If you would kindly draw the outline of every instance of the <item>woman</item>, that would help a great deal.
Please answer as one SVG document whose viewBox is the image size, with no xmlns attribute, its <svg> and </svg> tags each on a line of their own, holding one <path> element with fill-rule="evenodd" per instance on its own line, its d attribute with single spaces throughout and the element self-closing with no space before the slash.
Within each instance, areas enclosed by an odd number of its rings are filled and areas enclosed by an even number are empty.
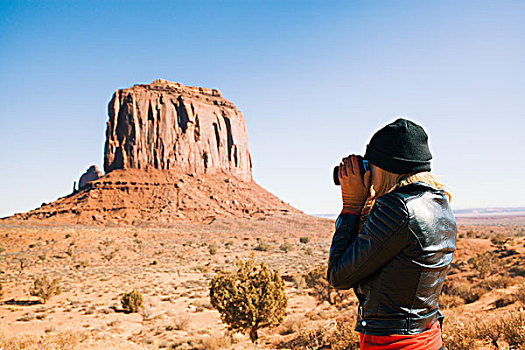
<svg viewBox="0 0 525 350">
<path fill-rule="evenodd" d="M 435 350 L 442 349 L 441 324 L 443 317 L 438 308 L 438 300 L 446 273 L 455 250 L 456 234 L 455 220 L 449 204 L 450 197 L 441 184 L 429 173 L 431 155 L 428 145 L 428 137 L 422 127 L 406 119 L 399 119 L 375 133 L 367 147 L 364 158 L 372 167 L 361 177 L 357 158 L 353 156 L 345 158 L 338 169 L 342 193 L 343 209 L 337 220 L 329 257 L 327 276 L 329 283 L 337 289 L 353 289 L 359 301 L 356 331 L 360 332 L 361 349 L 420 349 Z"/>
</svg>

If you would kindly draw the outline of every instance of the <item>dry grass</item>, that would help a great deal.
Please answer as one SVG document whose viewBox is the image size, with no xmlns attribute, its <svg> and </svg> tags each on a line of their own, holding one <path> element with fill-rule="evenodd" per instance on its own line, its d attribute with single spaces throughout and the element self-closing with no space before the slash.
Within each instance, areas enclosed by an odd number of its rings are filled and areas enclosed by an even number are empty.
<svg viewBox="0 0 525 350">
<path fill-rule="evenodd" d="M 26 335 L 12 337 L 8 337 L 4 335 L 0 335 L 0 348 L 4 350 L 59 350 L 63 349 L 65 350 L 81 348 L 83 343 L 90 337 L 86 333 L 80 332 L 64 332 L 55 334 L 38 336 Z"/>
<path fill-rule="evenodd" d="M 334 349 L 357 348 L 358 333 L 354 332 L 356 299 L 351 290 L 341 297 L 324 293 L 322 288 L 324 271 L 321 267 L 309 287 L 305 277 L 316 267 L 326 263 L 333 223 L 327 223 L 326 234 L 310 233 L 306 227 L 278 226 L 268 221 L 251 221 L 239 226 L 217 220 L 212 225 L 162 228 L 148 227 L 21 226 L 0 225 L 0 246 L 5 249 L 0 255 L 0 281 L 4 295 L 0 308 L 1 325 L 6 331 L 0 338 L 0 349 L 121 349 L 273 349 L 277 347 L 299 349 L 324 346 Z M 499 229 L 479 226 L 474 229 L 484 238 L 464 238 L 459 240 L 454 262 L 454 273 L 446 278 L 447 285 L 440 298 L 440 307 L 445 315 L 443 337 L 449 349 L 494 349 L 497 343 L 500 349 L 518 348 L 523 341 L 523 312 L 518 312 L 525 304 L 525 285 L 521 276 L 525 270 L 524 247 L 525 239 L 519 236 L 521 228 L 507 227 L 503 238 L 490 239 Z M 286 293 L 290 300 L 284 323 L 277 328 L 262 331 L 259 343 L 252 346 L 248 336 L 228 333 L 216 310 L 209 308 L 209 284 L 218 269 L 232 267 L 237 255 L 243 260 L 253 254 L 271 267 L 280 271 L 286 284 Z M 45 275 L 61 279 L 62 294 L 52 298 L 43 307 L 28 292 L 36 275 Z M 134 287 L 140 289 L 148 306 L 141 314 L 123 314 L 118 295 Z M 494 265 L 481 272 L 477 270 L 484 260 Z M 282 242 L 289 242 L 294 249 L 280 250 Z M 110 260 L 101 255 L 117 251 Z M 66 254 L 74 240 L 74 254 Z M 305 234 L 311 239 L 306 243 L 300 243 Z M 20 335 L 29 329 L 34 335 Z M 337 320 L 337 330 L 329 320 Z M 478 255 L 489 250 L 491 255 Z M 262 245 L 262 250 L 253 250 Z"/>
<path fill-rule="evenodd" d="M 278 344 L 278 348 L 297 349 L 321 349 L 346 350 L 359 349 L 359 334 L 354 331 L 355 319 L 340 319 L 338 320 L 331 320 L 323 325 L 300 331 L 296 337 L 290 341 Z"/>
</svg>

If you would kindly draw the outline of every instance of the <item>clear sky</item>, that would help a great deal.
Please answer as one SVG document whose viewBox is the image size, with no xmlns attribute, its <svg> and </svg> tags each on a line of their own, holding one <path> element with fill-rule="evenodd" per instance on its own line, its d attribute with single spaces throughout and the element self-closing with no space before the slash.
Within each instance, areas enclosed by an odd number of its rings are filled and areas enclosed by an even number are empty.
<svg viewBox="0 0 525 350">
<path fill-rule="evenodd" d="M 188 85 L 218 88 L 245 116 L 256 182 L 306 213 L 336 213 L 341 207 L 339 190 L 331 181 L 332 168 L 348 153 L 363 153 L 369 138 L 377 129 L 401 116 L 423 125 L 428 132 L 433 156 L 433 172 L 452 188 L 454 208 L 525 206 L 525 65 L 525 1 L 261 1 L 251 0 L 229 1 L 0 1 L 0 217 L 32 209 L 71 192 L 73 182 L 93 163 L 102 168 L 107 106 L 114 90 L 162 78 Z"/>
</svg>

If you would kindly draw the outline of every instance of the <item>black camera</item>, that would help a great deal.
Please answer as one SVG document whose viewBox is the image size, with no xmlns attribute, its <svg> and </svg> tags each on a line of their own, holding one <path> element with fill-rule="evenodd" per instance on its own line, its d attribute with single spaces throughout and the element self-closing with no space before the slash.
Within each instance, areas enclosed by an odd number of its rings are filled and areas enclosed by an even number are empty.
<svg viewBox="0 0 525 350">
<path fill-rule="evenodd" d="M 360 171 L 361 177 L 364 177 L 365 172 L 369 170 L 370 168 L 369 162 L 366 160 L 361 156 L 357 155 L 357 159 Z M 333 172 L 333 180 L 335 184 L 335 185 L 340 186 L 339 175 L 339 166 L 335 166 Z"/>
</svg>

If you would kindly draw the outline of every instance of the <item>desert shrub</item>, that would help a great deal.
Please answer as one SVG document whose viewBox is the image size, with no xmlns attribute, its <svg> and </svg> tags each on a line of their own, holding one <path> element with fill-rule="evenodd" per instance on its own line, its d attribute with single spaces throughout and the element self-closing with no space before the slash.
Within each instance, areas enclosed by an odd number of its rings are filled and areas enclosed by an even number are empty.
<svg viewBox="0 0 525 350">
<path fill-rule="evenodd" d="M 509 269 L 509 273 L 514 276 L 518 276 L 525 277 L 525 267 L 521 266 L 517 265 L 519 266 L 513 266 Z"/>
<path fill-rule="evenodd" d="M 459 306 L 465 304 L 465 301 L 460 297 L 456 295 L 450 295 L 442 293 L 439 298 L 439 306 L 445 308 L 450 308 Z"/>
<path fill-rule="evenodd" d="M 124 293 L 121 297 L 121 304 L 124 311 L 128 313 L 135 313 L 139 311 L 143 306 L 143 296 L 141 292 L 135 289 L 132 290 L 132 291 L 128 293 Z"/>
<path fill-rule="evenodd" d="M 197 272 L 205 273 L 209 272 L 210 269 L 208 265 L 199 265 L 195 267 L 195 270 L 199 271 Z"/>
<path fill-rule="evenodd" d="M 457 283 L 453 284 L 446 284 L 443 290 L 444 293 L 450 296 L 457 296 L 464 300 L 468 304 L 477 301 L 481 296 L 485 294 L 488 290 L 486 286 L 473 286 L 469 284 L 463 283 Z"/>
<path fill-rule="evenodd" d="M 509 237 L 505 237 L 503 234 L 499 233 L 498 232 L 495 236 L 490 239 L 492 244 L 501 249 L 505 246 L 504 245 L 511 239 Z"/>
<path fill-rule="evenodd" d="M 521 302 L 519 303 L 525 304 L 525 282 L 522 282 L 519 286 L 517 290 L 514 294 L 514 296 L 515 300 Z"/>
<path fill-rule="evenodd" d="M 257 266 L 253 257 L 248 261 L 237 261 L 237 270 L 232 272 L 220 270 L 210 283 L 210 299 L 212 306 L 218 310 L 221 315 L 221 319 L 232 329 L 239 330 L 244 333 L 248 333 L 252 342 L 256 342 L 258 336 L 257 332 L 260 328 L 274 326 L 282 323 L 288 300 L 285 291 L 285 285 L 278 271 L 270 271 L 264 263 Z"/>
<path fill-rule="evenodd" d="M 509 314 L 502 318 L 502 330 L 503 336 L 505 340 L 512 348 L 525 349 L 525 310 L 522 309 L 509 312 Z"/>
<path fill-rule="evenodd" d="M 299 242 L 305 244 L 309 243 L 310 239 L 309 237 L 305 236 L 301 237 L 300 237 L 299 241 L 301 241 Z"/>
<path fill-rule="evenodd" d="M 326 278 L 327 266 L 324 264 L 320 264 L 313 269 L 305 275 L 304 275 L 307 287 L 314 289 L 310 294 L 316 298 L 320 304 L 325 301 L 332 305 L 340 304 L 350 292 L 348 291 L 337 290 L 330 286 Z"/>
<path fill-rule="evenodd" d="M 271 246 L 267 243 L 263 241 L 259 241 L 257 245 L 254 248 L 254 250 L 258 251 L 262 251 L 266 252 L 266 251 L 270 250 Z"/>
<path fill-rule="evenodd" d="M 487 252 L 479 253 L 474 257 L 469 259 L 468 262 L 471 267 L 477 272 L 477 276 L 482 279 L 486 278 L 489 275 L 497 271 L 498 268 L 497 265 L 498 260 L 494 252 L 491 251 Z"/>
<path fill-rule="evenodd" d="M 116 248 L 110 251 L 106 251 L 101 253 L 102 258 L 109 262 L 116 257 L 117 253 L 119 250 L 120 249 Z"/>
<path fill-rule="evenodd" d="M 475 323 L 476 334 L 476 338 L 483 340 L 488 340 L 494 345 L 496 349 L 499 349 L 498 340 L 502 333 L 502 324 L 499 315 L 497 316 L 485 316 L 476 318 Z"/>
<path fill-rule="evenodd" d="M 217 253 L 217 249 L 218 249 L 216 244 L 214 243 L 212 243 L 208 245 L 208 248 L 210 255 L 215 255 Z"/>
<path fill-rule="evenodd" d="M 477 284 L 477 286 L 488 290 L 506 288 L 514 284 L 515 282 L 511 277 L 507 275 L 502 275 L 504 276 L 495 276 L 491 278 L 484 280 Z"/>
<path fill-rule="evenodd" d="M 302 329 L 303 325 L 302 319 L 296 316 L 291 316 L 293 317 L 287 317 L 283 323 L 282 325 L 282 329 L 279 333 L 279 334 L 284 335 L 296 333 Z"/>
<path fill-rule="evenodd" d="M 322 326 L 312 329 L 306 329 L 299 332 L 297 337 L 287 342 L 280 343 L 278 347 L 295 350 L 296 349 L 318 349 L 347 350 L 359 349 L 359 337 L 358 333 L 354 331 L 355 321 L 356 320 L 342 319 L 338 321 L 333 320 Z"/>
<path fill-rule="evenodd" d="M 0 299 L 3 298 L 3 287 L 1 283 L 0 284 Z"/>
<path fill-rule="evenodd" d="M 190 318 L 186 315 L 177 315 L 173 320 L 172 324 L 171 324 L 165 327 L 167 331 L 176 330 L 187 330 L 189 326 L 190 322 Z"/>
<path fill-rule="evenodd" d="M 59 278 L 51 279 L 46 276 L 37 277 L 33 279 L 33 284 L 29 290 L 30 295 L 40 298 L 41 303 L 45 304 L 52 296 L 61 294 L 61 288 L 59 284 L 60 280 Z"/>
<path fill-rule="evenodd" d="M 232 340 L 229 336 L 222 334 L 210 334 L 201 337 L 197 339 L 190 341 L 190 348 L 197 350 L 213 350 L 229 348 L 232 344 Z"/>
<path fill-rule="evenodd" d="M 447 350 L 471 350 L 476 339 L 476 321 L 471 317 L 460 317 L 454 314 L 445 316 L 442 335 L 444 345 Z"/>
<path fill-rule="evenodd" d="M 292 279 L 294 286 L 296 289 L 301 290 L 305 289 L 307 287 L 305 277 L 302 275 L 294 275 Z"/>
<path fill-rule="evenodd" d="M 293 249 L 293 245 L 287 242 L 285 242 L 281 244 L 279 248 L 282 251 L 287 252 L 292 250 Z"/>
</svg>

